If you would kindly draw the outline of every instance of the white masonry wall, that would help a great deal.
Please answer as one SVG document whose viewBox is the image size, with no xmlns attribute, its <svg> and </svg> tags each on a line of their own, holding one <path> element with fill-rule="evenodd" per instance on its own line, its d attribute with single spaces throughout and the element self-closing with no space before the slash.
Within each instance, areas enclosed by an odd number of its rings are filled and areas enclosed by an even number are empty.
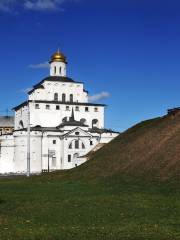
<svg viewBox="0 0 180 240">
<path fill-rule="evenodd" d="M 27 132 L 23 131 L 18 131 L 14 133 L 14 141 L 15 145 L 14 152 L 14 171 L 17 173 L 25 173 L 27 170 Z M 42 166 L 42 159 L 41 155 L 42 149 L 42 137 L 40 132 L 31 132 L 30 149 L 30 154 L 31 162 L 30 166 L 31 170 L 32 173 L 41 172 Z"/>
<path fill-rule="evenodd" d="M 74 129 L 72 133 L 68 134 L 67 137 L 64 138 L 64 157 L 63 155 L 64 163 L 64 169 L 68 169 L 73 168 L 80 165 L 85 162 L 83 159 L 78 158 L 85 155 L 90 151 L 98 144 L 99 140 L 99 135 L 93 136 L 87 132 L 85 132 L 86 130 L 86 128 L 77 128 L 76 130 Z M 75 147 L 75 141 L 78 140 L 79 140 L 79 147 L 77 150 Z M 71 162 L 68 162 L 68 155 L 71 155 Z M 83 143 L 85 148 L 82 147 L 82 143 Z M 78 131 L 79 135 L 75 135 Z M 72 148 L 70 148 L 70 143 L 72 146 Z"/>
<path fill-rule="evenodd" d="M 0 174 L 13 173 L 14 171 L 14 139 L 13 135 L 4 135 L 0 137 Z"/>
<path fill-rule="evenodd" d="M 63 153 L 62 142 L 60 139 L 60 134 L 59 134 L 55 132 L 47 132 L 43 134 L 42 149 L 42 170 L 47 170 L 48 168 L 48 161 L 49 163 L 49 168 L 50 172 L 52 170 L 63 169 L 63 162 L 62 155 Z M 52 152 L 56 153 L 53 155 L 51 155 Z M 54 145 L 53 141 L 57 141 L 56 142 Z M 49 153 L 49 157 L 48 155 Z"/>
<path fill-rule="evenodd" d="M 120 134 L 118 133 L 103 133 L 101 136 L 100 144 L 101 143 L 108 143 L 118 136 Z"/>
<path fill-rule="evenodd" d="M 22 128 L 27 128 L 28 116 L 28 107 L 26 106 L 24 106 L 19 109 L 20 110 L 15 111 L 15 130 L 24 129 Z M 23 123 L 23 126 L 20 124 Z"/>
<path fill-rule="evenodd" d="M 50 76 L 66 76 L 66 64 L 63 62 L 51 62 L 50 65 Z"/>
<path fill-rule="evenodd" d="M 57 93 L 58 93 L 58 101 L 62 101 L 62 94 L 65 94 L 66 96 L 66 102 L 69 102 L 70 100 L 70 95 L 73 94 L 73 102 L 78 102 L 87 103 L 88 101 L 88 97 L 87 92 L 84 91 L 84 87 L 83 83 L 68 82 L 52 81 L 48 80 L 50 81 L 46 81 L 42 84 L 44 88 L 35 89 L 29 96 L 29 100 L 37 100 L 54 101 L 54 94 Z"/>
<path fill-rule="evenodd" d="M 39 109 L 36 109 L 34 103 L 30 103 L 30 112 L 31 126 L 35 126 L 39 125 L 42 127 L 57 127 L 60 123 L 61 125 L 62 121 L 65 117 L 70 118 L 72 113 L 72 107 L 74 110 L 75 121 L 81 121 L 79 120 L 84 119 L 86 120 L 85 124 L 87 124 L 91 129 L 92 125 L 92 120 L 97 118 L 98 122 L 98 127 L 100 128 L 104 128 L 104 107 L 97 107 L 99 112 L 95 112 L 95 108 L 94 106 L 90 106 L 88 107 L 89 111 L 87 112 L 85 111 L 85 107 L 83 106 L 78 106 L 80 111 L 76 111 L 76 106 L 72 105 L 64 104 L 59 104 L 60 110 L 56 110 L 56 108 L 57 104 L 49 103 L 50 109 L 46 109 L 46 104 L 42 103 L 39 103 Z M 21 120 L 26 121 L 26 115 L 25 116 L 24 114 L 25 118 Z M 68 105 L 69 109 L 67 111 L 66 108 Z"/>
</svg>

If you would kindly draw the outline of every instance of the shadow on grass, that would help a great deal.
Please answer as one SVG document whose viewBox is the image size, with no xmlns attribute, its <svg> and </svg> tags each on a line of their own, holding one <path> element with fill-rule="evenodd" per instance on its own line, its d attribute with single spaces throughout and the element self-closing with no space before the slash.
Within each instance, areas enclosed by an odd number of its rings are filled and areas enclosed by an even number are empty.
<svg viewBox="0 0 180 240">
<path fill-rule="evenodd" d="M 5 202 L 6 201 L 0 198 L 0 204 L 4 204 Z"/>
</svg>

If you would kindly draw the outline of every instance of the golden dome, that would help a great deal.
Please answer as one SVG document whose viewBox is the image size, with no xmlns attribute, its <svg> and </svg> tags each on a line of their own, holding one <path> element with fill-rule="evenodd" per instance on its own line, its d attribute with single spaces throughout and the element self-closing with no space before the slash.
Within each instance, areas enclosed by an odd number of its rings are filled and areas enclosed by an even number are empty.
<svg viewBox="0 0 180 240">
<path fill-rule="evenodd" d="M 53 61 L 58 62 L 62 62 L 67 63 L 65 55 L 58 50 L 58 51 L 54 53 L 51 57 L 51 62 L 55 62 Z"/>
</svg>

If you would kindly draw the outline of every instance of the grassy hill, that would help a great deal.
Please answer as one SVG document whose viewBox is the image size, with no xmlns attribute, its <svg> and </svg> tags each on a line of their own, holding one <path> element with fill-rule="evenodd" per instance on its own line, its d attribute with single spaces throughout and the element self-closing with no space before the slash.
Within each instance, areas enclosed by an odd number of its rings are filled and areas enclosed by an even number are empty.
<svg viewBox="0 0 180 240">
<path fill-rule="evenodd" d="M 103 240 L 180 240 L 180 190 L 178 181 L 180 166 L 179 162 L 180 152 L 180 113 L 175 116 L 167 116 L 143 122 L 126 131 L 107 145 L 93 155 L 91 160 L 85 164 L 75 169 L 68 171 L 63 171 L 30 178 L 20 177 L 13 179 L 0 179 L 0 240 L 7 240 Z"/>
<path fill-rule="evenodd" d="M 147 179 L 164 181 L 172 179 L 176 180 L 180 178 L 180 113 L 178 113 L 174 116 L 166 116 L 142 122 L 136 125 L 120 135 L 110 143 L 92 155 L 91 160 L 71 173 L 71 175 L 89 178 L 109 177 L 117 175 L 126 175 L 136 177 L 142 177 Z"/>
</svg>

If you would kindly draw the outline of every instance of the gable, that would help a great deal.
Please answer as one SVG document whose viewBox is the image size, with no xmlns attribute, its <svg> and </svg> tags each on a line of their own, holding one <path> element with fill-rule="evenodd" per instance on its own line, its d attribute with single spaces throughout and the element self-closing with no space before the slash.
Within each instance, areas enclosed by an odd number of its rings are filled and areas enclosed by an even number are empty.
<svg viewBox="0 0 180 240">
<path fill-rule="evenodd" d="M 76 136 L 85 137 L 93 137 L 91 134 L 86 131 L 85 132 L 82 128 L 78 127 L 74 129 L 69 131 L 69 132 L 63 135 L 63 137 L 78 137 Z M 80 135 L 77 135 L 77 131 L 79 134 Z"/>
</svg>

